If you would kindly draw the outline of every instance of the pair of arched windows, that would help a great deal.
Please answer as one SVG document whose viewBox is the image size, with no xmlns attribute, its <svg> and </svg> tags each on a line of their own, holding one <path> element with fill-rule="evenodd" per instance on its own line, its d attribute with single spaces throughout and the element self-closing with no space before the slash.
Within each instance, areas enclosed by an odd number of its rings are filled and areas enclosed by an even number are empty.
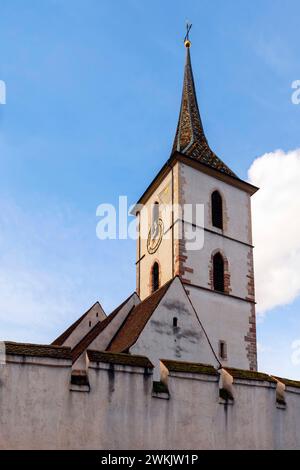
<svg viewBox="0 0 300 470">
<path fill-rule="evenodd" d="M 224 259 L 221 253 L 219 252 L 213 256 L 213 289 L 219 292 L 225 292 L 225 277 L 224 270 L 225 266 Z M 156 261 L 152 266 L 151 275 L 151 289 L 152 293 L 159 289 L 160 284 L 159 275 L 159 265 Z"/>
<path fill-rule="evenodd" d="M 213 289 L 220 292 L 225 292 L 224 259 L 220 251 L 213 256 Z M 212 224 L 215 228 L 223 229 L 223 203 L 221 194 L 217 191 L 214 191 L 211 196 Z M 160 284 L 159 271 L 159 265 L 156 261 L 152 266 L 151 273 L 151 289 L 152 293 L 159 289 Z M 153 206 L 152 219 L 152 237 L 157 236 L 159 215 L 159 203 L 155 202 Z"/>
<path fill-rule="evenodd" d="M 223 202 L 221 194 L 217 190 L 212 193 L 211 198 L 212 223 L 213 226 L 220 229 L 223 229 Z M 154 202 L 152 210 L 152 236 L 155 236 L 158 228 L 159 214 L 159 202 Z"/>
<path fill-rule="evenodd" d="M 223 203 L 221 194 L 217 190 L 212 193 L 211 198 L 212 223 L 213 226 L 223 230 Z M 158 228 L 159 214 L 159 204 L 157 201 L 153 204 L 152 213 L 152 236 L 155 236 Z"/>
</svg>

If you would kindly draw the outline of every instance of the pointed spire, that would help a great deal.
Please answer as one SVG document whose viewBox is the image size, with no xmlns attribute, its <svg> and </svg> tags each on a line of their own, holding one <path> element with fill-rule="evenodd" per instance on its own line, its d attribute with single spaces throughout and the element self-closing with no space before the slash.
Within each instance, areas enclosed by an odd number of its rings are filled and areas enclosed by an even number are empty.
<svg viewBox="0 0 300 470">
<path fill-rule="evenodd" d="M 215 154 L 210 148 L 204 133 L 197 100 L 191 61 L 190 50 L 191 44 L 189 37 L 190 26 L 187 26 L 188 32 L 185 39 L 186 55 L 186 59 L 181 107 L 177 129 L 173 146 L 172 154 L 176 151 L 199 161 L 222 172 L 235 177 L 236 176 Z"/>
</svg>

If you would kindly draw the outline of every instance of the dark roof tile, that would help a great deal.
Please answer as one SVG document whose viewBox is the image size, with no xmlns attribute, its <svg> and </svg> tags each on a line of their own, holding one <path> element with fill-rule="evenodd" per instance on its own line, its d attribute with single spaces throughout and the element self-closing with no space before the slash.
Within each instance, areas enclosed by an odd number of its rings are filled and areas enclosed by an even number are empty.
<svg viewBox="0 0 300 470">
<path fill-rule="evenodd" d="M 199 363 L 194 363 L 182 361 L 178 361 L 168 360 L 162 359 L 161 361 L 167 368 L 170 372 L 190 373 L 195 374 L 201 374 L 217 376 L 218 375 L 217 371 L 212 365 L 208 365 Z"/>
<path fill-rule="evenodd" d="M 280 378 L 280 377 L 275 376 L 273 377 L 287 386 L 291 387 L 300 388 L 300 381 L 293 380 L 284 378 Z"/>
<path fill-rule="evenodd" d="M 110 323 L 117 315 L 123 307 L 130 299 L 134 294 L 132 294 L 120 305 L 105 319 L 103 321 L 96 324 L 81 340 L 74 348 L 72 351 L 73 359 L 74 363 L 80 356 L 97 337 Z"/>
<path fill-rule="evenodd" d="M 61 346 L 67 339 L 76 328 L 88 314 L 98 303 L 100 307 L 100 305 L 99 302 L 97 302 L 91 307 L 77 320 L 66 330 L 57 338 L 52 342 L 52 345 L 57 345 Z"/>
<path fill-rule="evenodd" d="M 88 350 L 88 357 L 91 362 L 104 363 L 132 366 L 135 367 L 148 368 L 152 369 L 153 365 L 147 357 L 135 355 L 126 354 L 118 353 L 102 352 L 98 351 Z"/>
<path fill-rule="evenodd" d="M 72 359 L 71 349 L 67 347 L 62 347 L 51 345 L 41 345 L 25 343 L 5 342 L 5 351 L 7 355 L 29 356 L 34 357 L 43 357 L 68 360 Z"/>
<path fill-rule="evenodd" d="M 269 375 L 268 374 L 255 371 L 243 370 L 242 369 L 230 368 L 224 367 L 224 368 L 233 378 L 249 380 L 263 381 L 272 382 L 276 382 L 274 378 L 273 378 Z"/>
<path fill-rule="evenodd" d="M 136 341 L 158 305 L 168 289 L 172 281 L 171 280 L 144 300 L 131 311 L 122 325 L 113 338 L 106 351 L 115 352 L 127 352 L 129 349 Z"/>
<path fill-rule="evenodd" d="M 232 177 L 236 177 L 235 173 L 212 151 L 208 143 L 204 132 L 199 110 L 196 93 L 190 55 L 190 49 L 187 47 L 186 63 L 184 73 L 184 79 L 181 106 L 178 124 L 175 138 L 172 153 L 179 152 L 185 155 Z"/>
</svg>

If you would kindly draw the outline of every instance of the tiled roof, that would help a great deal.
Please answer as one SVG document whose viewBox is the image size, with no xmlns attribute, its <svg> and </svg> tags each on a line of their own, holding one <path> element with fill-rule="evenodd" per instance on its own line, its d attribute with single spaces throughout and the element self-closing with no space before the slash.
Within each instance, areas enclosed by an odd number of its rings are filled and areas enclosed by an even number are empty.
<svg viewBox="0 0 300 470">
<path fill-rule="evenodd" d="M 93 306 L 88 309 L 80 318 L 76 321 L 66 330 L 57 338 L 51 343 L 54 345 L 62 345 L 81 322 L 96 305 L 99 304 L 99 306 L 100 306 L 99 302 L 96 302 Z"/>
<path fill-rule="evenodd" d="M 129 314 L 121 327 L 113 338 L 106 351 L 117 352 L 127 352 L 131 346 L 135 343 L 156 308 L 168 289 L 172 281 L 172 279 L 158 290 L 148 297 L 133 309 Z"/>
<path fill-rule="evenodd" d="M 167 368 L 170 372 L 177 372 L 197 374 L 202 374 L 218 376 L 217 371 L 212 365 L 201 364 L 199 363 L 193 363 L 181 361 L 177 361 L 169 360 L 162 359 L 161 361 Z"/>
<path fill-rule="evenodd" d="M 42 345 L 21 343 L 5 342 L 5 351 L 7 355 L 29 356 L 34 357 L 43 357 L 59 359 L 64 359 L 68 360 L 72 359 L 71 349 L 67 347 L 62 347 L 51 345 Z"/>
<path fill-rule="evenodd" d="M 122 308 L 129 300 L 134 294 L 132 294 L 105 319 L 103 321 L 96 324 L 81 340 L 74 348 L 72 351 L 73 359 L 74 363 L 80 356 L 97 337 L 110 323 L 117 315 Z"/>
<path fill-rule="evenodd" d="M 152 369 L 154 366 L 147 357 L 135 355 L 126 354 L 118 353 L 102 352 L 90 350 L 88 350 L 88 357 L 91 362 L 104 363 L 132 366 L 135 367 L 148 368 Z"/>
<path fill-rule="evenodd" d="M 224 367 L 224 368 L 233 378 L 250 380 L 263 381 L 271 382 L 275 383 L 276 381 L 274 378 L 267 374 L 255 371 L 243 370 L 242 369 L 230 368 Z"/>
<path fill-rule="evenodd" d="M 190 55 L 190 49 L 187 47 L 187 52 L 184 76 L 182 99 L 178 124 L 175 138 L 173 146 L 172 153 L 178 152 L 199 161 L 204 164 L 230 176 L 236 177 L 235 173 L 211 150 L 208 143 L 204 132 L 199 110 L 196 93 Z"/>
</svg>

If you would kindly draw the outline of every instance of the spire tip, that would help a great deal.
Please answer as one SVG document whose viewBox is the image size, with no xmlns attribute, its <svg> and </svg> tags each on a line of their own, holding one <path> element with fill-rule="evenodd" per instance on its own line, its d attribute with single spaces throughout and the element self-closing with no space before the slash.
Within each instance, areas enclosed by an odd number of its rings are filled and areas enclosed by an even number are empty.
<svg viewBox="0 0 300 470">
<path fill-rule="evenodd" d="M 191 46 L 191 42 L 189 38 L 189 34 L 192 27 L 192 24 L 187 21 L 186 28 L 187 32 L 186 35 L 184 39 L 184 44 L 186 48 L 190 48 Z"/>
</svg>

